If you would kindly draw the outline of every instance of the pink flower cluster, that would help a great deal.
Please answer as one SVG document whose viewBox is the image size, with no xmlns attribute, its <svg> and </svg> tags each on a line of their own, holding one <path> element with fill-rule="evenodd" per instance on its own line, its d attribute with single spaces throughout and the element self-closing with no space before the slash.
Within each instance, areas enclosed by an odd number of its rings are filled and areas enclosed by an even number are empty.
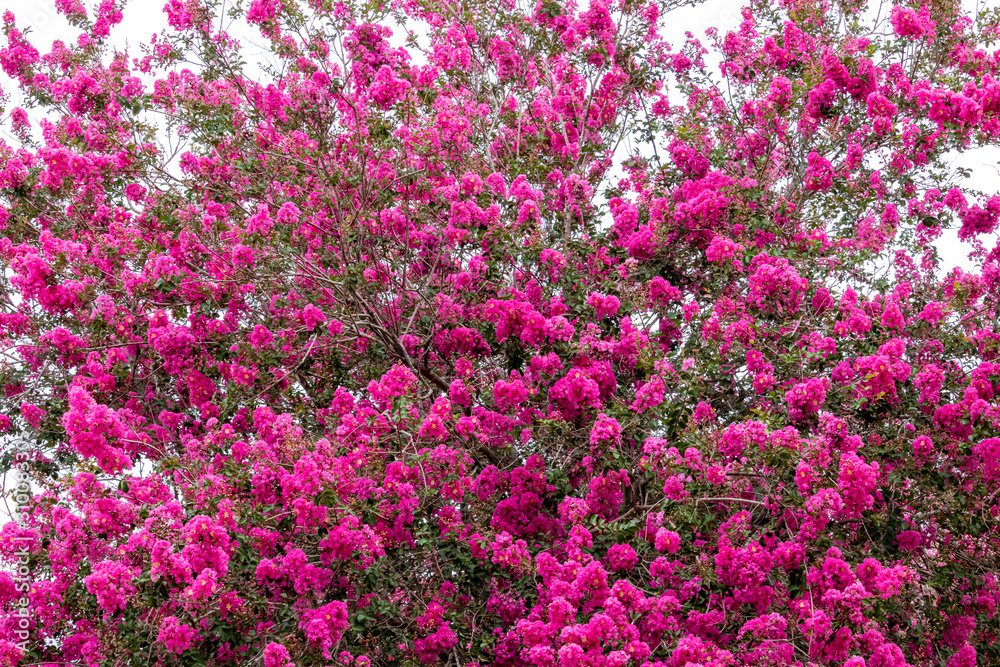
<svg viewBox="0 0 1000 667">
<path fill-rule="evenodd" d="M 0 256 L 6 270 L 0 422 L 16 518 L 0 529 L 0 664 L 175 664 L 349 667 L 409 664 L 515 667 L 964 667 L 995 662 L 1000 629 L 997 524 L 1000 512 L 1000 196 L 980 196 L 954 180 L 949 159 L 1000 140 L 1000 71 L 994 16 L 950 2 L 898 2 L 879 15 L 873 3 L 785 0 L 746 7 L 731 27 L 668 41 L 669 3 L 590 2 L 485 3 L 253 0 L 240 4 L 165 0 L 167 29 L 136 49 L 121 45 L 122 2 L 57 0 L 72 37 L 43 47 L 5 11 L 0 69 L 25 103 L 0 119 Z M 941 239 L 950 228 L 971 253 L 962 269 L 949 270 Z M 233 17 L 259 34 L 268 65 L 226 30 Z"/>
<path fill-rule="evenodd" d="M 753 258 L 751 264 L 750 289 L 746 301 L 764 312 L 795 313 L 799 310 L 804 293 L 808 286 L 808 281 L 802 278 L 791 264 L 785 258 L 773 258 L 761 253 Z"/>
</svg>

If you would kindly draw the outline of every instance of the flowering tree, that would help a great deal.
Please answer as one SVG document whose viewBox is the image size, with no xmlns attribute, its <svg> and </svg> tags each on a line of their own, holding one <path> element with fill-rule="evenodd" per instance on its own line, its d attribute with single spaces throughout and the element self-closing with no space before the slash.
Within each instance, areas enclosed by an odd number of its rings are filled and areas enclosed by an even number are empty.
<svg viewBox="0 0 1000 667">
<path fill-rule="evenodd" d="M 0 143 L 2 428 L 30 435 L 32 496 L 0 534 L 0 665 L 479 665 L 559 667 L 795 665 L 972 667 L 1000 662 L 1000 397 L 1000 247 L 993 249 L 1000 199 L 967 190 L 946 159 L 1000 137 L 1000 15 L 965 16 L 953 0 L 868 8 L 856 0 L 754 0 L 736 31 L 670 45 L 661 37 L 672 3 L 447 0 L 391 2 L 169 0 L 169 30 L 135 54 L 112 50 L 106 40 L 122 16 L 120 3 L 57 2 L 81 37 L 43 54 L 7 12 L 0 65 L 34 111 L 7 110 L 16 144 Z M 934 245 L 945 229 L 955 228 L 977 258 L 978 273 L 943 270 Z M 252 71 L 225 26 L 226 15 L 260 30 L 273 56 Z"/>
</svg>

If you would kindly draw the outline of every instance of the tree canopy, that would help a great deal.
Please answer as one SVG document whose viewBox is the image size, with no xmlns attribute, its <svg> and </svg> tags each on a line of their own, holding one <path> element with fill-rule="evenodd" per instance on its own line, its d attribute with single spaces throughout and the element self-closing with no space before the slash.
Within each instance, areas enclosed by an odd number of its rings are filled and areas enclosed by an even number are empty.
<svg viewBox="0 0 1000 667">
<path fill-rule="evenodd" d="M 114 47 L 122 2 L 56 1 L 80 38 L 46 49 L 7 11 L 0 66 L 27 106 L 3 110 L 8 140 L 0 142 L 0 430 L 26 439 L 2 455 L 18 509 L 0 534 L 0 665 L 202 666 L 413 665 L 580 667 L 968 667 L 1000 664 L 1000 328 L 1000 195 L 972 191 L 951 158 L 1000 138 L 1000 12 L 965 13 L 957 0 L 868 5 L 860 0 L 751 0 L 738 27 L 668 44 L 663 34 L 680 2 L 519 0 L 170 0 L 163 9 L 170 27 L 131 53 Z M 975 271 L 949 270 L 937 246 L 950 228 L 974 255 Z M 235 20 L 260 34 L 270 53 L 252 60 L 228 28 Z"/>
</svg>

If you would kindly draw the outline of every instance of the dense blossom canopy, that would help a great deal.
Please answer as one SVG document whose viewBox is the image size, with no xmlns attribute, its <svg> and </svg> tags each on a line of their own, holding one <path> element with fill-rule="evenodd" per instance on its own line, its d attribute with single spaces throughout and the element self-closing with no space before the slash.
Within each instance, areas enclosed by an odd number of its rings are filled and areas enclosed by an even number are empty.
<svg viewBox="0 0 1000 667">
<path fill-rule="evenodd" d="M 0 141 L 1 429 L 30 437 L 31 498 L 0 536 L 0 666 L 25 665 L 435 665 L 521 667 L 949 666 L 1000 665 L 1000 247 L 996 245 L 1000 197 L 971 191 L 948 162 L 958 152 L 1000 140 L 1000 14 L 965 15 L 955 0 L 867 7 L 861 0 L 752 0 L 736 29 L 666 43 L 672 0 L 392 0 L 168 0 L 165 30 L 135 53 L 110 48 L 123 3 L 56 0 L 80 38 L 42 48 L 12 13 L 4 14 L 0 66 L 27 106 L 2 111 L 8 141 Z M 945 229 L 956 229 L 978 269 L 948 270 L 935 248 Z M 271 47 L 259 63 L 226 30 L 235 20 Z"/>
</svg>

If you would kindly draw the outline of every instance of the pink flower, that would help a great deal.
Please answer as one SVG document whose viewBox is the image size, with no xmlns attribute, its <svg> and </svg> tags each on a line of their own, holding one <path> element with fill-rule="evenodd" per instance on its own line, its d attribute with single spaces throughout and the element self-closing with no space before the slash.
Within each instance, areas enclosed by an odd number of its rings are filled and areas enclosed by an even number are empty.
<svg viewBox="0 0 1000 667">
<path fill-rule="evenodd" d="M 397 363 L 377 382 L 371 381 L 367 388 L 374 401 L 385 410 L 393 399 L 406 395 L 416 382 L 416 376 L 409 369 Z"/>
<path fill-rule="evenodd" d="M 715 411 L 706 401 L 700 401 L 697 405 L 693 414 L 692 419 L 695 424 L 712 423 L 716 420 L 716 415 Z"/>
<path fill-rule="evenodd" d="M 874 501 L 872 494 L 877 485 L 879 467 L 877 461 L 867 465 L 860 457 L 853 453 L 843 453 L 841 457 L 838 481 L 838 489 L 841 493 L 843 500 L 843 512 L 846 518 L 856 519 L 861 517 L 861 512 L 872 508 Z"/>
<path fill-rule="evenodd" d="M 915 575 L 910 569 L 901 565 L 897 565 L 890 568 L 886 568 L 877 573 L 874 578 L 874 587 L 876 591 L 882 599 L 887 599 L 896 595 L 899 593 L 903 585 L 913 580 Z"/>
<path fill-rule="evenodd" d="M 950 657 L 947 667 L 976 667 L 978 658 L 976 649 L 971 646 L 967 645 L 962 647 Z"/>
<path fill-rule="evenodd" d="M 649 299 L 654 305 L 665 306 L 674 301 L 679 301 L 682 297 L 681 292 L 662 277 L 656 276 L 651 281 L 649 287 Z"/>
<path fill-rule="evenodd" d="M 893 6 L 890 15 L 890 22 L 896 35 L 900 37 L 920 37 L 933 35 L 936 22 L 930 19 L 929 10 L 927 4 L 922 4 L 919 11 L 909 7 Z"/>
<path fill-rule="evenodd" d="M 913 441 L 912 446 L 914 456 L 926 458 L 932 454 L 934 450 L 934 446 L 932 440 L 927 436 L 920 436 Z"/>
<path fill-rule="evenodd" d="M 392 68 L 387 65 L 382 65 L 376 73 L 369 89 L 369 95 L 372 101 L 381 109 L 388 109 L 404 97 L 411 84 L 404 80 L 398 78 Z"/>
<path fill-rule="evenodd" d="M 135 576 L 135 572 L 124 564 L 113 561 L 103 561 L 95 566 L 92 573 L 84 578 L 84 584 L 88 591 L 96 596 L 100 607 L 109 615 L 119 610 L 124 610 L 130 598 L 136 593 L 136 589 L 132 582 Z"/>
<path fill-rule="evenodd" d="M 741 253 L 744 249 L 742 245 L 722 236 L 715 236 L 706 249 L 706 258 L 711 262 L 723 262 L 732 259 L 737 253 Z"/>
<path fill-rule="evenodd" d="M 199 575 L 192 584 L 185 590 L 185 594 L 193 601 L 209 599 L 214 597 L 218 589 L 218 576 L 214 570 L 206 568 Z"/>
<path fill-rule="evenodd" d="M 542 264 L 548 267 L 550 280 L 554 282 L 558 281 L 561 274 L 562 270 L 566 268 L 567 263 L 562 253 L 552 249 L 544 249 L 540 255 L 540 260 Z"/>
<path fill-rule="evenodd" d="M 199 573 L 206 568 L 212 568 L 219 576 L 224 577 L 228 570 L 231 541 L 226 529 L 218 525 L 209 517 L 201 515 L 193 518 L 185 525 L 182 531 L 185 545 L 181 552 L 182 557 L 189 563 L 194 571 Z"/>
<path fill-rule="evenodd" d="M 808 165 L 805 180 L 805 186 L 807 190 L 815 191 L 828 189 L 832 186 L 834 173 L 831 163 L 823 156 L 815 152 L 811 152 L 807 158 Z"/>
<path fill-rule="evenodd" d="M 666 551 L 669 553 L 674 553 L 680 548 L 680 537 L 678 533 L 663 528 L 659 528 L 656 533 L 654 545 L 657 551 Z"/>
<path fill-rule="evenodd" d="M 666 497 L 673 500 L 681 500 L 688 497 L 690 494 L 685 488 L 685 479 L 679 475 L 674 475 L 667 478 L 664 483 L 663 492 Z"/>
<path fill-rule="evenodd" d="M 129 200 L 135 202 L 139 202 L 146 193 L 146 188 L 137 183 L 131 183 L 125 187 L 125 193 Z"/>
<path fill-rule="evenodd" d="M 493 193 L 500 197 L 507 197 L 507 185 L 504 176 L 496 171 L 487 176 L 485 183 L 491 189 Z"/>
<path fill-rule="evenodd" d="M 457 635 L 450 628 L 448 622 L 445 622 L 430 635 L 424 638 L 414 640 L 414 652 L 420 661 L 429 665 L 438 663 L 438 658 L 440 654 L 451 649 L 458 641 Z"/>
<path fill-rule="evenodd" d="M 284 645 L 272 642 L 265 647 L 263 655 L 265 667 L 294 667 L 287 649 Z"/>
<path fill-rule="evenodd" d="M 604 295 L 592 291 L 586 300 L 586 304 L 594 308 L 598 319 L 611 316 L 617 313 L 621 304 L 618 298 L 612 295 Z"/>
<path fill-rule="evenodd" d="M 925 321 L 932 327 L 936 327 L 946 316 L 945 308 L 946 304 L 936 301 L 932 301 L 927 303 L 920 313 L 917 316 L 917 318 Z"/>
<path fill-rule="evenodd" d="M 64 14 L 69 18 L 77 18 L 81 19 L 87 16 L 86 10 L 79 0 L 56 0 L 55 6 L 58 13 Z"/>
<path fill-rule="evenodd" d="M 898 535 L 896 541 L 900 548 L 905 551 L 912 551 L 920 547 L 923 541 L 920 533 L 916 531 L 911 530 L 902 532 Z"/>
<path fill-rule="evenodd" d="M 972 449 L 973 454 L 980 459 L 982 467 L 983 479 L 990 480 L 1000 478 L 1000 438 L 987 438 L 974 445 Z"/>
<path fill-rule="evenodd" d="M 812 303 L 813 308 L 819 313 L 825 312 L 833 307 L 834 303 L 832 298 L 828 289 L 824 287 L 819 287 L 816 292 L 813 298 Z"/>
<path fill-rule="evenodd" d="M 898 305 L 893 302 L 889 302 L 884 309 L 881 319 L 881 324 L 884 328 L 902 330 L 905 325 L 905 320 Z"/>
<path fill-rule="evenodd" d="M 599 413 L 590 433 L 590 443 L 591 447 L 599 447 L 614 448 L 621 445 L 621 427 L 616 419 L 609 417 L 603 413 Z"/>
<path fill-rule="evenodd" d="M 281 3 L 275 0 L 254 0 L 251 4 L 247 12 L 246 18 L 249 23 L 263 23 L 274 20 L 281 9 Z"/>
<path fill-rule="evenodd" d="M 505 531 L 498 534 L 490 546 L 493 553 L 492 562 L 499 565 L 507 571 L 520 572 L 530 564 L 530 556 L 527 550 L 527 545 L 525 541 L 520 539 L 515 542 L 510 534 Z"/>
<path fill-rule="evenodd" d="M 248 337 L 248 340 L 255 349 L 260 349 L 271 346 L 274 342 L 274 337 L 268 329 L 262 325 L 256 325 L 251 333 Z"/>
<path fill-rule="evenodd" d="M 42 418 L 46 413 L 44 410 L 32 404 L 26 403 L 21 403 L 21 412 L 22 416 L 28 424 L 34 428 L 40 428 Z"/>
<path fill-rule="evenodd" d="M 574 368 L 565 376 L 553 384 L 550 390 L 550 397 L 559 407 L 561 411 L 569 417 L 573 417 L 581 411 L 590 408 L 600 408 L 600 388 L 597 382 L 578 368 Z"/>
<path fill-rule="evenodd" d="M 816 378 L 802 381 L 793 386 L 786 394 L 786 400 L 789 406 L 789 416 L 794 421 L 802 420 L 817 412 L 826 399 L 826 391 L 830 386 L 829 381 L 824 378 Z"/>
<path fill-rule="evenodd" d="M 300 621 L 298 627 L 304 631 L 308 642 L 320 647 L 322 655 L 327 660 L 331 659 L 331 650 L 341 639 L 345 630 L 349 627 L 347 608 L 343 602 L 335 601 L 314 609 L 307 609 L 300 613 Z"/>
<path fill-rule="evenodd" d="M 308 304 L 303 309 L 300 316 L 303 323 L 307 330 L 311 331 L 318 325 L 328 320 L 324 312 L 312 304 Z"/>
<path fill-rule="evenodd" d="M 760 253 L 751 262 L 750 290 L 747 298 L 748 302 L 765 312 L 794 313 L 798 311 L 805 291 L 808 287 L 808 281 L 802 278 L 791 264 L 785 258 L 773 258 Z"/>
<path fill-rule="evenodd" d="M 168 616 L 160 623 L 157 641 L 163 644 L 167 651 L 175 653 L 179 655 L 192 646 L 194 642 L 200 638 L 196 630 L 190 626 L 185 624 L 181 624 L 176 616 Z"/>
<path fill-rule="evenodd" d="M 894 404 L 898 399 L 896 387 L 896 381 L 904 382 L 910 376 L 910 366 L 899 359 L 885 354 L 880 354 L 866 357 L 859 357 L 855 362 L 855 373 L 865 380 L 859 384 L 858 389 L 859 395 L 870 401 L 885 400 Z"/>
<path fill-rule="evenodd" d="M 937 364 L 928 364 L 914 377 L 914 384 L 920 392 L 919 402 L 934 405 L 940 403 L 940 392 L 945 378 L 944 371 Z"/>
<path fill-rule="evenodd" d="M 635 398 L 630 407 L 634 411 L 642 413 L 649 409 L 657 407 L 663 402 L 665 394 L 665 387 L 663 382 L 659 375 L 654 375 L 636 391 Z"/>
<path fill-rule="evenodd" d="M 521 379 L 512 375 L 510 382 L 499 380 L 494 386 L 493 393 L 495 405 L 500 412 L 508 412 L 520 406 L 529 397 L 530 392 Z"/>
<path fill-rule="evenodd" d="M 638 562 L 638 557 L 632 547 L 626 544 L 616 544 L 609 548 L 607 555 L 609 563 L 614 571 L 627 571 L 633 569 Z"/>
<path fill-rule="evenodd" d="M 187 8 L 182 0 L 169 0 L 164 8 L 164 12 L 168 15 L 168 24 L 178 30 L 184 30 L 193 26 L 193 19 Z"/>
</svg>

